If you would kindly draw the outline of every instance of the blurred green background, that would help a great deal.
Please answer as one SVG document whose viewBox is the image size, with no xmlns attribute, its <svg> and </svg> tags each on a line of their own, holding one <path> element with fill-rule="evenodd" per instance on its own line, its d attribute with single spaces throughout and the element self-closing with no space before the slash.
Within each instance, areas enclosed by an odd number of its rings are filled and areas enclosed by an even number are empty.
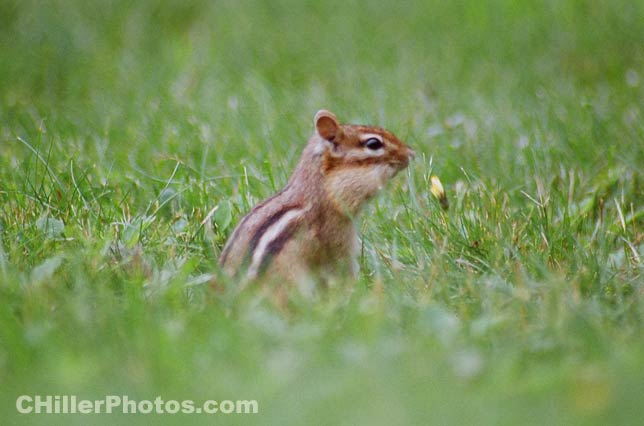
<svg viewBox="0 0 644 426">
<path fill-rule="evenodd" d="M 72 1 L 0 0 L 0 424 L 113 424 L 119 422 L 181 424 L 641 424 L 644 388 L 643 273 L 644 239 L 644 119 L 644 1 L 423 1 L 391 2 L 341 1 Z M 312 116 L 320 107 L 334 111 L 342 121 L 375 124 L 391 130 L 414 147 L 419 156 L 364 213 L 360 279 L 310 299 L 294 291 L 289 313 L 277 311 L 259 289 L 215 295 L 206 286 L 226 237 L 247 209 L 285 183 L 313 126 Z M 259 415 L 38 416 L 16 414 L 15 397 L 22 394 L 74 394 L 87 399 L 115 393 L 141 399 L 257 399 Z M 428 188 L 430 174 L 440 175 L 453 206 L 442 213 Z"/>
</svg>

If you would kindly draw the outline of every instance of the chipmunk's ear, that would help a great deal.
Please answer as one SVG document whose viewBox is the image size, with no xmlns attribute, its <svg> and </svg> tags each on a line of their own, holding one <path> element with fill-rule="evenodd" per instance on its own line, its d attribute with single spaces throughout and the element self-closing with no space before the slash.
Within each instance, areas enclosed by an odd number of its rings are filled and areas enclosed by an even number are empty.
<svg viewBox="0 0 644 426">
<path fill-rule="evenodd" d="M 338 135 L 340 129 L 340 125 L 335 115 L 327 110 L 319 110 L 315 115 L 314 120 L 317 133 L 323 138 L 329 141 L 333 142 Z"/>
</svg>

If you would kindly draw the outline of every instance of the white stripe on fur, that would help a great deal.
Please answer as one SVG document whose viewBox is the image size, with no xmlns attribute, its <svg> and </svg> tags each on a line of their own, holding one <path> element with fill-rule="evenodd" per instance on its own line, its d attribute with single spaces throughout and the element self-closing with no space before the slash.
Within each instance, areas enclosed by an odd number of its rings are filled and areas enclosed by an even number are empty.
<svg viewBox="0 0 644 426">
<path fill-rule="evenodd" d="M 251 279 L 256 278 L 267 248 L 270 243 L 279 237 L 284 230 L 290 223 L 303 215 L 309 208 L 303 209 L 295 209 L 287 212 L 266 230 L 260 239 L 259 242 L 252 255 L 251 265 L 248 270 L 248 277 Z"/>
</svg>

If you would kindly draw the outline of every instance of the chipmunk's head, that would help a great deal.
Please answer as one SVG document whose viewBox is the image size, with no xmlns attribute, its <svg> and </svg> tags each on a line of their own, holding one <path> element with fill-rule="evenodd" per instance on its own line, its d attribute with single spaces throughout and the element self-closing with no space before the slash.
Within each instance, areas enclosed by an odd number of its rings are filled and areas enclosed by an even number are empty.
<svg viewBox="0 0 644 426">
<path fill-rule="evenodd" d="M 317 136 L 314 149 L 322 158 L 322 171 L 325 181 L 325 188 L 338 207 L 352 214 L 357 213 L 365 202 L 376 194 L 380 188 L 399 171 L 407 167 L 415 152 L 389 131 L 378 127 L 347 124 L 340 124 L 335 115 L 327 110 L 321 110 L 316 113 L 314 119 Z"/>
</svg>

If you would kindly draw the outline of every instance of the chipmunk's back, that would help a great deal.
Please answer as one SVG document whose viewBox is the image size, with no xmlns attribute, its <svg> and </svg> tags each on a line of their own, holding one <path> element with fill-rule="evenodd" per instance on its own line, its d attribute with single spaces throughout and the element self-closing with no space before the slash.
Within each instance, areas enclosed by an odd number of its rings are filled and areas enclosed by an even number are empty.
<svg viewBox="0 0 644 426">
<path fill-rule="evenodd" d="M 242 269 L 255 270 L 254 276 L 260 272 L 263 263 L 270 261 L 269 256 L 274 256 L 278 250 L 276 244 L 285 245 L 287 239 L 296 229 L 303 212 L 302 204 L 291 198 L 287 191 L 288 187 L 284 187 L 281 191 L 257 205 L 241 220 L 229 238 L 221 254 L 220 263 L 226 273 L 232 276 L 237 274 Z M 293 232 L 284 232 L 291 229 Z M 272 247 L 267 246 L 272 242 Z"/>
</svg>

